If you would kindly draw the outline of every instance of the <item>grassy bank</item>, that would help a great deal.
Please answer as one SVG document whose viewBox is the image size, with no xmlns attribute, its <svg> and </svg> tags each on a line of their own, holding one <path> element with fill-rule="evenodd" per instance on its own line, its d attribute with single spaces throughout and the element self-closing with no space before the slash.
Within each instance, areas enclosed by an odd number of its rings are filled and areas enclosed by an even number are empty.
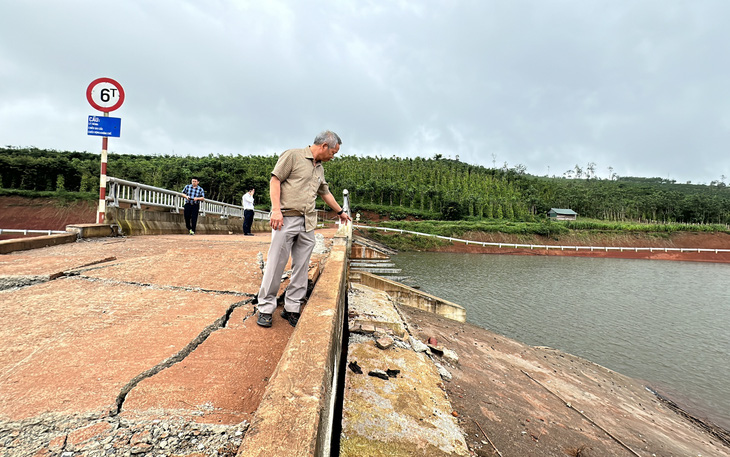
<svg viewBox="0 0 730 457">
<path fill-rule="evenodd" d="M 610 222 L 594 220 L 564 221 L 553 221 L 545 219 L 537 222 L 519 222 L 500 220 L 470 221 L 381 221 L 372 225 L 442 236 L 479 241 L 523 243 L 528 244 L 552 244 L 608 246 L 618 245 L 635 246 L 664 246 L 671 242 L 671 238 L 685 234 L 730 235 L 727 225 L 647 224 L 624 222 Z M 434 250 L 451 243 L 435 238 L 409 234 L 397 234 L 373 230 L 363 230 L 365 236 L 401 251 L 413 251 Z"/>
<path fill-rule="evenodd" d="M 547 219 L 534 222 L 525 222 L 507 221 L 503 219 L 491 219 L 493 220 L 470 221 L 382 221 L 377 224 L 386 227 L 452 237 L 458 237 L 469 232 L 502 233 L 520 235 L 558 236 L 577 231 L 627 233 L 666 233 L 683 232 L 730 233 L 730 228 L 723 224 L 695 224 L 615 222 L 585 219 L 574 221 L 554 221 Z"/>
<path fill-rule="evenodd" d="M 17 196 L 31 199 L 36 198 L 48 198 L 57 200 L 61 204 L 83 201 L 93 202 L 99 199 L 99 194 L 90 192 L 71 192 L 63 190 L 59 191 L 41 191 L 14 189 L 0 188 L 0 196 Z"/>
</svg>

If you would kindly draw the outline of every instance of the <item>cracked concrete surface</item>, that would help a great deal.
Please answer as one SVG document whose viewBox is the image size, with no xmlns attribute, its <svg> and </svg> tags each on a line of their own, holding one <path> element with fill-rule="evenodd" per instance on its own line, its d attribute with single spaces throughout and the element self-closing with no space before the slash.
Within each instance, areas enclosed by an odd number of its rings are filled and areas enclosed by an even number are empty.
<svg viewBox="0 0 730 457">
<path fill-rule="evenodd" d="M 262 278 L 256 255 L 268 249 L 268 235 L 250 237 L 218 235 L 190 236 L 176 235 L 87 241 L 0 256 L 0 339 L 0 449 L 0 455 L 60 455 L 66 451 L 79 455 L 94 455 L 90 448 L 74 446 L 74 437 L 96 433 L 94 440 L 121 447 L 106 455 L 123 455 L 131 449 L 135 432 L 175 423 L 183 431 L 222 436 L 235 429 L 228 444 L 239 443 L 293 329 L 275 314 L 273 329 L 263 329 L 255 325 L 253 299 Z M 178 455 L 195 449 L 190 440 L 179 439 Z M 216 456 L 225 443 L 210 438 L 211 454 Z M 146 442 L 139 449 L 170 451 Z"/>
<path fill-rule="evenodd" d="M 451 414 L 453 410 L 436 365 L 425 352 L 418 352 L 408 341 L 404 323 L 390 296 L 385 293 L 354 282 L 350 286 L 348 323 L 350 330 L 347 359 L 348 365 L 345 378 L 340 456 L 468 456 L 469 452 L 461 430 L 456 420 Z M 386 336 L 392 339 L 393 346 L 380 348 L 375 340 Z M 387 374 L 389 369 L 395 375 L 382 379 L 372 375 L 377 370 Z M 358 365 L 360 369 L 353 369 L 352 363 Z"/>
<path fill-rule="evenodd" d="M 201 333 L 177 353 L 149 369 L 136 376 L 122 388 L 115 402 L 117 407 L 116 414 L 121 412 L 127 395 L 141 382 L 146 379 L 156 375 L 162 371 L 169 368 L 182 361 L 189 355 L 214 332 L 226 326 L 231 315 L 236 308 L 250 303 L 253 299 L 234 303 L 229 306 L 225 314 L 217 319 L 211 324 L 203 329 Z M 250 311 L 249 315 L 254 314 Z"/>
</svg>

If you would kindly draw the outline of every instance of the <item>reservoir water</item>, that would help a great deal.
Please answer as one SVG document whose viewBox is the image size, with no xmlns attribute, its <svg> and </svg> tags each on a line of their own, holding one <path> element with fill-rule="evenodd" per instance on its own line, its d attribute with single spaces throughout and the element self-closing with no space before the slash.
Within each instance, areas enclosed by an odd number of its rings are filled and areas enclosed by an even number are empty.
<svg viewBox="0 0 730 457">
<path fill-rule="evenodd" d="M 391 259 L 408 279 L 402 282 L 420 287 L 423 291 L 466 307 L 468 322 L 530 345 L 552 347 L 584 358 L 621 373 L 642 380 L 692 413 L 730 430 L 730 288 L 728 284 L 730 264 L 541 256 L 526 256 L 438 253 L 399 253 Z"/>
</svg>

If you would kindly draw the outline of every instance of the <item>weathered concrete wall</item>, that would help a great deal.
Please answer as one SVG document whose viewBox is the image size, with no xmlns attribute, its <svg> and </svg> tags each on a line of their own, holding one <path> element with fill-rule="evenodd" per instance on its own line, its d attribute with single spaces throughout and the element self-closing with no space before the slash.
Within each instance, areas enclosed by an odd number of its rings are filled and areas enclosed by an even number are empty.
<svg viewBox="0 0 730 457">
<path fill-rule="evenodd" d="M 341 356 L 347 282 L 347 242 L 345 238 L 336 237 L 325 267 L 306 305 L 303 309 L 301 318 L 268 385 L 250 428 L 237 455 L 242 456 L 329 456 L 332 438 L 332 426 L 335 390 Z"/>
<path fill-rule="evenodd" d="M 356 243 L 352 243 L 351 252 L 351 258 L 356 259 L 387 259 L 390 257 L 383 253 L 377 251 L 366 246 Z"/>
<path fill-rule="evenodd" d="M 171 234 L 182 234 L 187 233 L 183 212 L 175 213 L 167 211 L 156 211 L 149 209 L 123 208 L 107 207 L 106 214 L 106 222 L 110 224 L 117 224 L 125 236 Z M 224 219 L 217 215 L 200 215 L 197 222 L 196 231 L 202 234 L 219 234 L 242 233 L 242 219 L 235 217 Z M 254 220 L 251 231 L 266 231 L 270 230 L 267 220 Z"/>
<path fill-rule="evenodd" d="M 368 273 L 363 272 L 358 275 L 353 275 L 350 279 L 354 282 L 358 282 L 369 287 L 383 291 L 387 293 L 399 304 L 413 307 L 434 313 L 450 319 L 462 322 L 466 322 L 466 310 L 459 305 L 422 292 L 399 283 Z"/>
<path fill-rule="evenodd" d="M 118 236 L 118 227 L 113 224 L 100 224 L 92 223 L 90 224 L 79 224 L 67 225 L 65 229 L 68 232 L 77 234 L 78 238 L 88 238 L 103 237 Z"/>
</svg>

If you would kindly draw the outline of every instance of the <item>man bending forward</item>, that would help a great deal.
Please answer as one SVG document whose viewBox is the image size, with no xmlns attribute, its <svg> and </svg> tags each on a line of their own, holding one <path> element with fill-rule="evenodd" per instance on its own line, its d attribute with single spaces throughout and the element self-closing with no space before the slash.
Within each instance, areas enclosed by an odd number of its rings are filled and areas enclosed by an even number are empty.
<svg viewBox="0 0 730 457">
<path fill-rule="evenodd" d="M 322 163 L 331 160 L 340 149 L 341 139 L 335 132 L 325 131 L 315 137 L 314 144 L 302 149 L 290 149 L 281 154 L 271 174 L 270 185 L 271 208 L 270 225 L 272 229 L 272 237 L 269 250 L 266 269 L 258 296 L 258 313 L 257 324 L 264 327 L 272 327 L 272 315 L 276 308 L 276 299 L 283 271 L 291 254 L 292 262 L 292 275 L 285 296 L 284 310 L 282 315 L 292 326 L 296 326 L 299 318 L 301 305 L 306 296 L 309 262 L 315 243 L 314 231 L 317 220 L 315 202 L 318 195 L 338 214 L 341 224 L 351 220 L 332 195 L 324 178 Z"/>
</svg>

